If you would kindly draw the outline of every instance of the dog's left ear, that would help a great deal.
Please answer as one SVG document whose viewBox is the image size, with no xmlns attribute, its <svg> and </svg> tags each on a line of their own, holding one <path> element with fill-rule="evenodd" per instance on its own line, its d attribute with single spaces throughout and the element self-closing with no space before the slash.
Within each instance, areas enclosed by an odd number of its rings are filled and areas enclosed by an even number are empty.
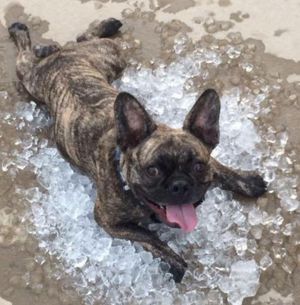
<svg viewBox="0 0 300 305">
<path fill-rule="evenodd" d="M 134 148 L 139 144 L 146 138 L 151 135 L 154 130 L 156 129 L 156 125 L 150 116 L 146 111 L 143 106 L 139 103 L 135 97 L 130 94 L 125 92 L 121 92 L 117 96 L 114 107 L 117 132 L 117 143 L 120 147 L 123 152 L 128 148 Z"/>
<path fill-rule="evenodd" d="M 220 104 L 220 100 L 218 95 L 216 91 L 212 89 L 207 89 L 198 99 L 186 117 L 184 122 L 183 129 L 190 132 L 205 144 L 212 150 L 219 142 L 219 126 Z"/>
</svg>

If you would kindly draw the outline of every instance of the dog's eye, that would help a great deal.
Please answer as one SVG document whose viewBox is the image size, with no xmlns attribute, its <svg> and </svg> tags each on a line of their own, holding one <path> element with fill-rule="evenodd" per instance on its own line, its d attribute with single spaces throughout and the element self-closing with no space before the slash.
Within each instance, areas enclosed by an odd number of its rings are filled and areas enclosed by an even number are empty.
<svg viewBox="0 0 300 305">
<path fill-rule="evenodd" d="M 147 169 L 147 171 L 148 175 L 152 177 L 156 177 L 160 175 L 160 171 L 157 167 L 153 166 L 149 166 Z"/>
<path fill-rule="evenodd" d="M 194 164 L 193 169 L 194 171 L 200 173 L 198 172 L 202 172 L 204 171 L 206 166 L 205 165 L 205 164 L 201 162 L 198 162 Z"/>
</svg>

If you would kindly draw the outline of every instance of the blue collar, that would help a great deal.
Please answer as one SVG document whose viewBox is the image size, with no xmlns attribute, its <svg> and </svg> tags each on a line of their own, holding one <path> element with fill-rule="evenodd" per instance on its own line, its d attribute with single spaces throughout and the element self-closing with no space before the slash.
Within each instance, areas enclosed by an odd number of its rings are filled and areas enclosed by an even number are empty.
<svg viewBox="0 0 300 305">
<path fill-rule="evenodd" d="M 115 160 L 117 174 L 122 184 L 124 191 L 129 191 L 130 189 L 121 170 L 120 162 L 121 158 L 121 151 L 119 146 L 117 146 L 114 153 L 114 162 Z"/>
</svg>

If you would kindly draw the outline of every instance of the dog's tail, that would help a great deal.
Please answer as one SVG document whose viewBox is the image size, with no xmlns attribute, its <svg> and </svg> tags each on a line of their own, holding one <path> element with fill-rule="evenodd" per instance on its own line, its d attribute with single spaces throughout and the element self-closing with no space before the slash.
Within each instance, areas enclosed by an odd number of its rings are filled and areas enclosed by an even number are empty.
<svg viewBox="0 0 300 305">
<path fill-rule="evenodd" d="M 18 22 L 14 22 L 8 29 L 10 36 L 14 42 L 19 52 L 26 51 L 31 51 L 31 41 L 28 27 L 24 24 Z"/>
</svg>

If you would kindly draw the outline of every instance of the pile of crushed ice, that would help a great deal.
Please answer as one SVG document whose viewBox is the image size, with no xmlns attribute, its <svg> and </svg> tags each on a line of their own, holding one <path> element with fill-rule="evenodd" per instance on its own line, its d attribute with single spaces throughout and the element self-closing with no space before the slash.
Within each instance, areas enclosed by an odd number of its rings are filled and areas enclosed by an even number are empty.
<svg viewBox="0 0 300 305">
<path fill-rule="evenodd" d="M 112 239 L 95 223 L 93 216 L 95 193 L 92 182 L 86 177 L 75 171 L 60 155 L 56 148 L 48 146 L 47 140 L 33 135 L 35 129 L 48 124 L 50 120 L 33 104 L 18 103 L 16 115 L 19 121 L 19 127 L 26 131 L 24 138 L 15 144 L 19 147 L 18 153 L 3 160 L 2 170 L 8 171 L 15 167 L 21 170 L 26 168 L 36 172 L 38 184 L 35 188 L 19 190 L 27 200 L 29 209 L 28 219 L 32 219 L 36 235 L 40 241 L 40 246 L 45 252 L 58 257 L 65 267 L 65 272 L 73 279 L 74 287 L 85 299 L 86 304 L 91 304 L 100 299 L 107 304 L 223 304 L 224 293 L 231 305 L 241 305 L 244 298 L 255 295 L 259 285 L 260 273 L 272 264 L 271 258 L 267 255 L 258 262 L 253 259 L 257 249 L 256 241 L 249 233 L 251 228 L 260 224 L 264 225 L 275 219 L 250 203 L 243 205 L 233 198 L 231 193 L 218 189 L 209 191 L 204 202 L 198 209 L 199 224 L 195 231 L 189 234 L 157 224 L 150 225 L 150 229 L 159 232 L 160 237 L 185 258 L 189 266 L 188 270 L 181 284 L 175 285 L 170 274 L 166 273 L 167 266 L 158 259 L 154 259 L 137 244 L 133 244 L 128 241 Z M 127 90 L 143 100 L 156 119 L 177 127 L 181 126 L 184 117 L 196 99 L 198 92 L 186 92 L 186 87 L 192 77 L 200 73 L 199 68 L 202 60 L 218 65 L 221 61 L 216 54 L 209 58 L 202 58 L 198 52 L 188 57 L 182 58 L 168 66 L 162 66 L 153 71 L 145 68 L 127 70 L 122 78 L 116 85 L 122 90 Z M 266 178 L 271 185 L 275 179 L 276 157 L 279 153 L 275 150 L 266 161 L 262 159 L 264 150 L 256 148 L 262 140 L 251 119 L 256 116 L 259 103 L 268 96 L 253 97 L 249 92 L 242 92 L 236 87 L 222 96 L 221 124 L 221 143 L 213 154 L 221 161 L 231 166 L 246 169 L 265 170 L 268 174 Z M 286 143 L 284 134 L 281 139 L 274 139 L 281 152 Z M 286 205 L 287 210 L 295 210 L 297 201 Z M 287 189 L 279 191 L 290 200 L 291 194 Z"/>
</svg>

